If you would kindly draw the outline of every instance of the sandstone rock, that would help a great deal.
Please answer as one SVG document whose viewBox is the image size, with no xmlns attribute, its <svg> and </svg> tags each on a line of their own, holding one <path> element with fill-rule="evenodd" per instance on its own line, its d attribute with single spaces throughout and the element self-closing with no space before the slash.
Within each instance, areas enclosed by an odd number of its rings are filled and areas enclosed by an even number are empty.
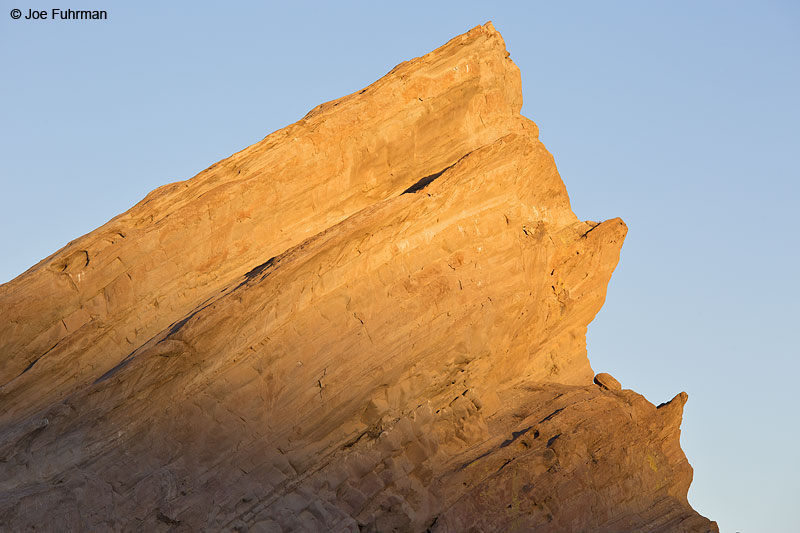
<svg viewBox="0 0 800 533">
<path fill-rule="evenodd" d="M 613 391 L 618 391 L 622 389 L 621 384 L 614 377 L 607 373 L 598 373 L 594 378 L 594 383 L 602 388 Z"/>
<path fill-rule="evenodd" d="M 147 530 L 374 531 L 716 531 L 716 525 L 694 512 L 686 497 L 693 473 L 678 444 L 685 393 L 657 408 L 630 390 L 608 395 L 594 385 L 585 347 L 585 329 L 601 306 L 627 230 L 621 219 L 583 223 L 571 211 L 566 190 L 534 124 L 521 116 L 520 76 L 496 30 L 489 23 L 456 38 L 427 55 L 402 64 L 362 91 L 315 108 L 304 118 L 186 181 L 159 188 L 130 210 L 75 241 L 0 288 L 0 400 L 0 523 L 11 530 L 38 528 Z M 614 391 L 622 387 L 602 373 L 595 380 Z"/>
</svg>

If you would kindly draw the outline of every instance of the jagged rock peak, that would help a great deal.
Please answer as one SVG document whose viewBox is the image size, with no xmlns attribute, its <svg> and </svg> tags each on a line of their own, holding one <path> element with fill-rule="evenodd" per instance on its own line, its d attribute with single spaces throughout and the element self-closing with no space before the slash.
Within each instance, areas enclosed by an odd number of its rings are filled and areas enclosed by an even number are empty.
<svg viewBox="0 0 800 533">
<path fill-rule="evenodd" d="M 620 219 L 584 223 L 575 216 L 551 155 L 539 140 L 536 124 L 521 116 L 521 79 L 499 33 L 487 22 L 422 57 L 407 61 L 367 88 L 315 108 L 302 119 L 183 182 L 166 185 L 108 223 L 64 247 L 0 289 L 0 508 L 0 522 L 15 531 L 29 528 L 280 531 L 716 531 L 716 524 L 695 513 L 686 499 L 693 472 L 678 444 L 685 392 L 658 408 L 605 373 L 595 375 L 586 356 L 585 331 L 602 305 L 627 229 Z"/>
</svg>

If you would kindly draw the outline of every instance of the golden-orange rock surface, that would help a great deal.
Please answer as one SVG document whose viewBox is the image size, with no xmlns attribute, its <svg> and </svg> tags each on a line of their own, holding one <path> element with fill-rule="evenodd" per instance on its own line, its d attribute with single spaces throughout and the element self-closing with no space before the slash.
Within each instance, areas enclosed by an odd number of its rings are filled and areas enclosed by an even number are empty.
<svg viewBox="0 0 800 533">
<path fill-rule="evenodd" d="M 402 64 L 362 91 L 315 108 L 306 117 L 186 181 L 158 188 L 130 210 L 70 244 L 0 288 L 0 524 L 9 529 L 325 531 L 717 531 L 716 525 L 693 511 L 686 497 L 693 473 L 678 444 L 685 392 L 658 408 L 605 374 L 595 379 L 584 349 L 586 328 L 600 308 L 626 232 L 623 221 L 581 222 L 571 211 L 566 190 L 533 122 L 521 116 L 521 78 L 496 30 L 489 23 L 456 38 L 428 55 Z"/>
</svg>

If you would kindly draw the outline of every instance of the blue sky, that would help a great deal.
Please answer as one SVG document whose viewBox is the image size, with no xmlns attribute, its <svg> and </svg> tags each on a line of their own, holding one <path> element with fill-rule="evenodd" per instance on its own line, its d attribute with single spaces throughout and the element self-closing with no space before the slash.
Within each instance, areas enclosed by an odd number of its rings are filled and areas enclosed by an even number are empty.
<svg viewBox="0 0 800 533">
<path fill-rule="evenodd" d="M 620 215 L 631 228 L 604 308 L 589 329 L 589 355 L 595 371 L 607 371 L 657 404 L 685 389 L 689 394 L 681 441 L 696 474 L 689 501 L 728 532 L 799 531 L 800 520 L 793 510 L 800 495 L 799 423 L 794 392 L 800 371 L 796 334 L 800 295 L 797 229 L 800 68 L 800 4 L 793 2 L 565 2 L 475 3 L 465 2 L 337 3 L 269 2 L 104 2 L 110 19 L 100 22 L 11 20 L 11 8 L 98 8 L 98 4 L 57 5 L 3 0 L 0 23 L 0 282 L 9 280 L 76 237 L 106 222 L 164 183 L 184 179 L 299 118 L 317 104 L 361 89 L 402 61 L 423 54 L 476 25 L 492 19 L 523 75 L 524 114 L 538 123 L 543 141 L 554 155 L 578 216 L 596 221 Z"/>
</svg>

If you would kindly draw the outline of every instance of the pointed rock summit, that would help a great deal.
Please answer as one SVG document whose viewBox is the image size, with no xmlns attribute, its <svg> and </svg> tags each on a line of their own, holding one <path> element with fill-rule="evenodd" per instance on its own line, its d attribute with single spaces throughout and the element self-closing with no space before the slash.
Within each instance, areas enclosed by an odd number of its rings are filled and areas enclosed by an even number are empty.
<svg viewBox="0 0 800 533">
<path fill-rule="evenodd" d="M 521 116 L 520 74 L 490 22 L 456 38 L 427 55 L 405 62 L 362 91 L 319 106 L 298 121 L 189 179 L 161 187 L 125 213 L 74 241 L 0 288 L 0 524 L 10 530 L 287 531 L 717 531 L 716 524 L 695 513 L 686 499 L 693 472 L 678 444 L 685 393 L 658 408 L 605 374 L 594 375 L 585 350 L 585 329 L 601 307 L 627 230 L 621 219 L 584 223 L 575 216 L 551 155 L 539 140 L 536 124 Z"/>
</svg>

